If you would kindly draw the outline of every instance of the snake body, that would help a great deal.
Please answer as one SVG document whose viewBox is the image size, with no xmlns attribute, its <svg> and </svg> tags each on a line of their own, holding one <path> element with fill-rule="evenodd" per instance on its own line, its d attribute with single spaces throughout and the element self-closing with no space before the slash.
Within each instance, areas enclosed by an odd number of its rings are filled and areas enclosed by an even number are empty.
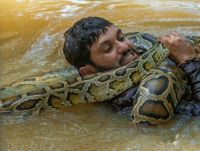
<svg viewBox="0 0 200 151">
<path fill-rule="evenodd" d="M 135 85 L 139 85 L 132 113 L 133 121 L 134 124 L 145 122 L 155 124 L 166 121 L 172 117 L 175 108 L 181 99 L 185 91 L 187 84 L 184 74 L 179 68 L 166 64 L 165 61 L 169 53 L 168 49 L 149 35 L 141 33 L 130 33 L 126 35 L 134 44 L 137 49 L 138 53 L 142 53 L 140 57 L 126 65 L 119 68 L 87 77 L 81 77 L 77 74 L 72 74 L 71 76 L 67 76 L 65 71 L 54 73 L 50 73 L 40 76 L 32 77 L 5 87 L 0 88 L 0 112 L 29 113 L 39 112 L 42 108 L 53 108 L 64 109 L 68 106 L 80 103 L 97 102 L 109 100 Z M 197 38 L 190 38 L 187 39 L 195 46 L 199 46 L 200 40 Z M 144 50 L 149 50 L 145 52 Z"/>
</svg>

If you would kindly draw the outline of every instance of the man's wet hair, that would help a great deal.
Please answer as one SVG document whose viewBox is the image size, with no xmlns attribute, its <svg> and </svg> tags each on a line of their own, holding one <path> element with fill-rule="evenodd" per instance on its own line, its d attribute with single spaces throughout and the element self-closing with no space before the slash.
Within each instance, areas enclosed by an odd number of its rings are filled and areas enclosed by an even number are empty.
<svg viewBox="0 0 200 151">
<path fill-rule="evenodd" d="M 78 21 L 70 28 L 66 31 L 64 35 L 65 39 L 64 44 L 63 51 L 66 58 L 69 63 L 74 66 L 78 69 L 83 66 L 88 65 L 86 64 L 94 65 L 90 57 L 90 49 L 93 43 L 97 41 L 100 35 L 105 34 L 105 33 L 107 30 L 107 28 L 105 28 L 114 24 L 102 18 L 98 17 L 86 17 L 88 18 L 84 18 Z"/>
</svg>

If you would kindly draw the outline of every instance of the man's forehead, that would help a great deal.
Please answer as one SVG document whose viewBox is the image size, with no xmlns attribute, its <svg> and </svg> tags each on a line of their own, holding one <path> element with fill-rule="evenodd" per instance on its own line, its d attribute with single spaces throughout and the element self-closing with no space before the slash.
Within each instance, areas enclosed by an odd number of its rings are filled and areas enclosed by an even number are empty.
<svg viewBox="0 0 200 151">
<path fill-rule="evenodd" d="M 108 40 L 114 36 L 116 36 L 119 31 L 121 31 L 117 26 L 113 25 L 112 25 L 108 27 L 107 26 L 107 31 L 99 36 L 98 40 L 97 41 L 98 44 L 101 44 Z"/>
</svg>

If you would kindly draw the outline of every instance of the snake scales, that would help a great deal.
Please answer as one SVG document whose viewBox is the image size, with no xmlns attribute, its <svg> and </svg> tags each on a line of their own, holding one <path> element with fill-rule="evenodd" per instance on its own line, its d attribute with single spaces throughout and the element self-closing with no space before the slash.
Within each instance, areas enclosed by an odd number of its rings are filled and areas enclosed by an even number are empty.
<svg viewBox="0 0 200 151">
<path fill-rule="evenodd" d="M 50 73 L 40 76 L 32 77 L 5 87 L 0 88 L 0 113 L 8 112 L 21 113 L 25 113 L 29 112 L 31 113 L 40 111 L 43 108 L 56 108 L 63 109 L 67 106 L 80 103 L 97 102 L 108 100 L 118 95 L 129 88 L 135 85 L 139 85 L 134 106 L 132 111 L 133 123 L 148 122 L 154 124 L 166 121 L 172 117 L 175 108 L 181 99 L 185 91 L 187 84 L 184 74 L 180 69 L 174 66 L 168 65 L 165 61 L 168 55 L 168 49 L 156 41 L 155 38 L 150 35 L 141 33 L 130 33 L 126 35 L 134 44 L 137 49 L 136 49 L 141 55 L 139 58 L 120 68 L 98 74 L 94 76 L 86 77 L 82 78 L 76 74 L 69 76 L 60 72 L 54 73 Z M 195 47 L 199 46 L 200 40 L 196 37 L 188 37 L 188 39 Z M 149 50 L 145 52 L 144 50 Z"/>
</svg>

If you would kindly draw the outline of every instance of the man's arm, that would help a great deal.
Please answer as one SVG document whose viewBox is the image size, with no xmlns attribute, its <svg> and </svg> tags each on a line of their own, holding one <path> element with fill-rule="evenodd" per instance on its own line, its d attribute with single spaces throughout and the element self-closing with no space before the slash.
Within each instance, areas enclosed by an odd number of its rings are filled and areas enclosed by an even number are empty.
<svg viewBox="0 0 200 151">
<path fill-rule="evenodd" d="M 190 115 L 200 115 L 200 60 L 199 58 L 196 58 L 189 60 L 184 63 L 180 65 L 180 67 L 186 74 L 191 85 L 192 91 L 192 100 L 193 101 L 189 102 L 184 101 L 180 103 L 176 110 L 177 113 L 180 113 Z"/>
<path fill-rule="evenodd" d="M 195 57 L 190 59 L 189 59 L 184 62 L 185 63 L 180 64 L 180 67 L 186 74 L 190 84 L 191 84 L 192 92 L 192 99 L 195 101 L 200 101 L 200 58 Z"/>
</svg>

